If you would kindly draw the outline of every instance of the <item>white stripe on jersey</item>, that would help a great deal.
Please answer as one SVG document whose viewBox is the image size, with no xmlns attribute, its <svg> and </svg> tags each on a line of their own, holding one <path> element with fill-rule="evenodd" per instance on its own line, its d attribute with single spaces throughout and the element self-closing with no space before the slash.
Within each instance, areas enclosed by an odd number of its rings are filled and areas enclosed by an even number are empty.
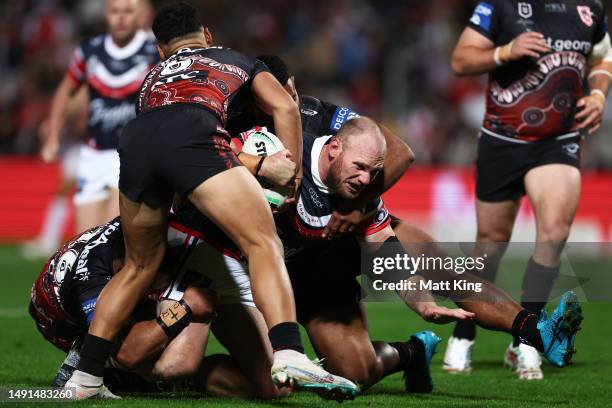
<svg viewBox="0 0 612 408">
<path fill-rule="evenodd" d="M 149 66 L 146 62 L 142 62 L 134 66 L 123 74 L 117 75 L 112 74 L 100 60 L 94 54 L 88 61 L 87 66 L 87 70 L 89 74 L 96 77 L 105 85 L 111 88 L 120 88 L 137 81 L 140 82 L 149 70 Z"/>
<path fill-rule="evenodd" d="M 110 34 L 107 34 L 104 39 L 104 47 L 109 56 L 116 60 L 120 60 L 128 58 L 132 56 L 138 52 L 144 44 L 149 38 L 149 34 L 143 30 L 139 30 L 135 35 L 133 39 L 125 46 L 120 48 L 114 43 Z"/>
</svg>

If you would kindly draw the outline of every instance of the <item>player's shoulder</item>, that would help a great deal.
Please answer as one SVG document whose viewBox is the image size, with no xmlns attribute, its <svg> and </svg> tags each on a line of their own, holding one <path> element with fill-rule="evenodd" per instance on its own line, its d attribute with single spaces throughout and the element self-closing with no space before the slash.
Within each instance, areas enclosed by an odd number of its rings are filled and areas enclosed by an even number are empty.
<svg viewBox="0 0 612 408">
<path fill-rule="evenodd" d="M 85 39 L 80 43 L 79 47 L 84 56 L 90 56 L 97 53 L 102 52 L 105 38 L 105 34 L 100 34 L 95 36 L 89 37 Z"/>
</svg>

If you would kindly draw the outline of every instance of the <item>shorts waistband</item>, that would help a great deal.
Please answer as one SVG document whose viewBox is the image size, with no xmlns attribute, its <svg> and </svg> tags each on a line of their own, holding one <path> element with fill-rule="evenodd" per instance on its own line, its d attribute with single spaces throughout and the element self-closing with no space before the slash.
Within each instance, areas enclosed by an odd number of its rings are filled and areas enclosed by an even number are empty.
<svg viewBox="0 0 612 408">
<path fill-rule="evenodd" d="M 506 141 L 513 143 L 520 144 L 531 144 L 539 142 L 537 141 L 529 141 L 510 137 L 498 134 L 487 129 L 482 126 L 480 130 L 482 134 L 483 134 Z M 553 138 L 541 139 L 544 140 L 563 140 L 581 136 L 581 131 L 575 131 L 569 133 L 563 134 Z"/>
</svg>

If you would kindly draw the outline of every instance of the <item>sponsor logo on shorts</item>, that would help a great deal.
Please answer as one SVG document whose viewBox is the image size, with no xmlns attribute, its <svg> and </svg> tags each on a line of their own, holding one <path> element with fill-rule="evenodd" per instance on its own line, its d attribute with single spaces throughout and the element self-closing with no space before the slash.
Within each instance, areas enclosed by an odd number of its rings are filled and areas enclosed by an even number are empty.
<svg viewBox="0 0 612 408">
<path fill-rule="evenodd" d="M 83 313 L 85 314 L 86 320 L 88 324 L 92 321 L 97 301 L 97 297 L 95 298 L 89 299 L 82 303 L 81 305 Z"/>
<path fill-rule="evenodd" d="M 563 145 L 562 147 L 568 156 L 569 155 L 570 157 L 577 158 L 578 157 L 578 153 L 580 149 L 580 145 L 577 143 L 573 142 Z"/>
</svg>

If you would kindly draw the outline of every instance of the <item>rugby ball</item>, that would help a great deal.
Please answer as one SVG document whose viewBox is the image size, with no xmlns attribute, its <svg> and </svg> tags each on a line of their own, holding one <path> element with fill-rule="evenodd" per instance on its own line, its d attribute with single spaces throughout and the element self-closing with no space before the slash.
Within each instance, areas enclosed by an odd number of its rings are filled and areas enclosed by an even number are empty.
<svg viewBox="0 0 612 408">
<path fill-rule="evenodd" d="M 270 156 L 284 149 L 285 147 L 277 136 L 270 132 L 264 127 L 257 127 L 241 134 L 241 138 L 243 141 L 242 152 L 253 155 L 262 156 Z M 280 209 L 284 204 L 290 193 L 289 189 L 270 185 L 260 180 L 266 199 L 273 208 Z"/>
</svg>

